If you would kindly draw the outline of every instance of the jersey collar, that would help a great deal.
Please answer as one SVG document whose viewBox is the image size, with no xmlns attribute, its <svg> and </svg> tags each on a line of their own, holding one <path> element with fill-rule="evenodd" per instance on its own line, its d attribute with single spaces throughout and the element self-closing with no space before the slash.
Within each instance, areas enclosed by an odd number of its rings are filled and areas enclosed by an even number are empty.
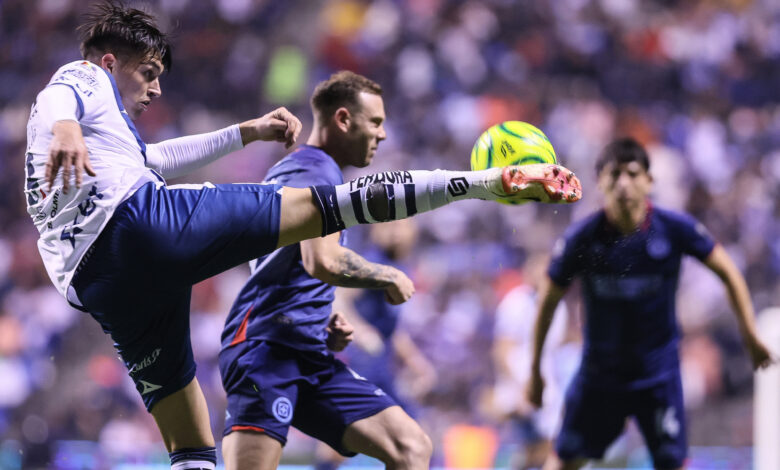
<svg viewBox="0 0 780 470">
<path fill-rule="evenodd" d="M 602 208 L 603 220 L 602 228 L 605 232 L 612 235 L 623 236 L 628 236 L 632 233 L 625 234 L 619 230 L 619 228 L 613 224 L 611 222 L 607 216 L 606 211 Z M 654 207 L 651 201 L 647 198 L 646 203 L 647 210 L 644 219 L 640 225 L 638 232 L 644 233 L 650 230 L 653 211 L 654 211 Z"/>
</svg>

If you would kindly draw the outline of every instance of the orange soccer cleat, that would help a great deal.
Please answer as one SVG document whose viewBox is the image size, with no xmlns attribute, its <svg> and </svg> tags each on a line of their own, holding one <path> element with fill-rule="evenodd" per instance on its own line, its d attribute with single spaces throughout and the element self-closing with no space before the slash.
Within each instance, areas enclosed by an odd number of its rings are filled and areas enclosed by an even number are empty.
<svg viewBox="0 0 780 470">
<path fill-rule="evenodd" d="M 503 190 L 509 198 L 529 200 L 547 203 L 570 203 L 578 201 L 582 196 L 582 190 L 580 181 L 573 172 L 562 166 L 554 164 L 530 164 L 519 166 L 508 166 L 503 168 L 502 173 Z"/>
</svg>

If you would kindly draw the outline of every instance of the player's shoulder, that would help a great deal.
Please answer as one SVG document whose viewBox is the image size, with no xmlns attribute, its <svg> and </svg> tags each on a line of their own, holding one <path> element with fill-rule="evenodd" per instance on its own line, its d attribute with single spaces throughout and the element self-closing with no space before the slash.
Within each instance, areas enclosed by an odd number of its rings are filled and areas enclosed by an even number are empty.
<svg viewBox="0 0 780 470">
<path fill-rule="evenodd" d="M 599 227 L 601 227 L 605 220 L 605 215 L 603 210 L 599 210 L 583 218 L 572 223 L 566 230 L 563 236 L 567 239 L 592 238 L 597 234 Z"/>
<path fill-rule="evenodd" d="M 277 178 L 283 175 L 306 172 L 309 173 L 314 172 L 323 175 L 328 175 L 332 178 L 336 178 L 341 179 L 341 170 L 332 157 L 320 149 L 312 146 L 304 145 L 287 155 L 273 166 L 268 173 L 268 178 Z"/>
<path fill-rule="evenodd" d="M 277 165 L 288 167 L 298 167 L 302 169 L 323 168 L 340 170 L 333 158 L 321 149 L 307 145 L 300 147 L 282 159 Z"/>
<path fill-rule="evenodd" d="M 685 212 L 654 207 L 653 212 L 654 222 L 659 223 L 671 234 L 675 236 L 684 238 L 697 237 L 702 237 L 715 240 L 713 236 L 703 224 L 693 216 Z"/>
<path fill-rule="evenodd" d="M 68 83 L 74 81 L 93 89 L 99 89 L 107 85 L 109 80 L 106 73 L 98 66 L 86 60 L 78 60 L 66 64 L 60 67 L 53 76 L 50 83 L 56 83 L 61 82 Z"/>
<path fill-rule="evenodd" d="M 653 206 L 652 211 L 652 216 L 655 220 L 673 228 L 695 226 L 700 223 L 691 215 L 685 212 L 668 209 L 656 206 Z"/>
</svg>

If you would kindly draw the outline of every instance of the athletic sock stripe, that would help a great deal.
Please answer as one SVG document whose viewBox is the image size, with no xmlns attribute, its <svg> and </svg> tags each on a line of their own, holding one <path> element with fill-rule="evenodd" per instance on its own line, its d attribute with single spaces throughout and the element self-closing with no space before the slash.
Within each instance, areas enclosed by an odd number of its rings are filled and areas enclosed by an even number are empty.
<svg viewBox="0 0 780 470">
<path fill-rule="evenodd" d="M 390 184 L 386 184 L 385 186 L 387 193 L 387 199 L 389 212 L 388 213 L 389 220 L 396 220 L 395 194 L 394 185 Z"/>
<path fill-rule="evenodd" d="M 404 192 L 407 214 L 409 218 L 417 213 L 416 200 L 415 188 L 415 184 L 404 184 Z"/>
<path fill-rule="evenodd" d="M 175 463 L 171 465 L 171 470 L 211 470 L 215 469 L 215 464 L 209 461 L 195 460 L 188 460 Z"/>
<path fill-rule="evenodd" d="M 363 211 L 363 203 L 360 190 L 358 190 L 350 193 L 351 200 L 353 209 L 355 214 L 355 217 L 359 224 L 368 224 Z"/>
</svg>

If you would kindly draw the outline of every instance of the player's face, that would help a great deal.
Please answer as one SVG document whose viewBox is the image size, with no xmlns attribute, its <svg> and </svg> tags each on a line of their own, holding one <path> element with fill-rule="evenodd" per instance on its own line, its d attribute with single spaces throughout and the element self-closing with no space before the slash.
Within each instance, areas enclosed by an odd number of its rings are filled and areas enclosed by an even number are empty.
<svg viewBox="0 0 780 470">
<path fill-rule="evenodd" d="M 160 60 L 155 58 L 137 63 L 123 63 L 117 60 L 117 65 L 112 72 L 124 106 L 130 118 L 135 120 L 146 110 L 151 102 L 162 94 L 159 80 L 164 68 Z"/>
<path fill-rule="evenodd" d="M 603 168 L 599 176 L 599 186 L 605 196 L 607 205 L 623 211 L 630 211 L 644 204 L 650 192 L 652 185 L 652 178 L 639 162 L 634 161 L 628 163 L 618 164 L 610 163 Z"/>
<path fill-rule="evenodd" d="M 370 164 L 380 142 L 386 138 L 384 126 L 385 114 L 382 97 L 372 93 L 361 92 L 359 96 L 360 108 L 352 115 L 353 119 L 348 132 L 350 164 L 357 167 L 364 167 Z"/>
</svg>

